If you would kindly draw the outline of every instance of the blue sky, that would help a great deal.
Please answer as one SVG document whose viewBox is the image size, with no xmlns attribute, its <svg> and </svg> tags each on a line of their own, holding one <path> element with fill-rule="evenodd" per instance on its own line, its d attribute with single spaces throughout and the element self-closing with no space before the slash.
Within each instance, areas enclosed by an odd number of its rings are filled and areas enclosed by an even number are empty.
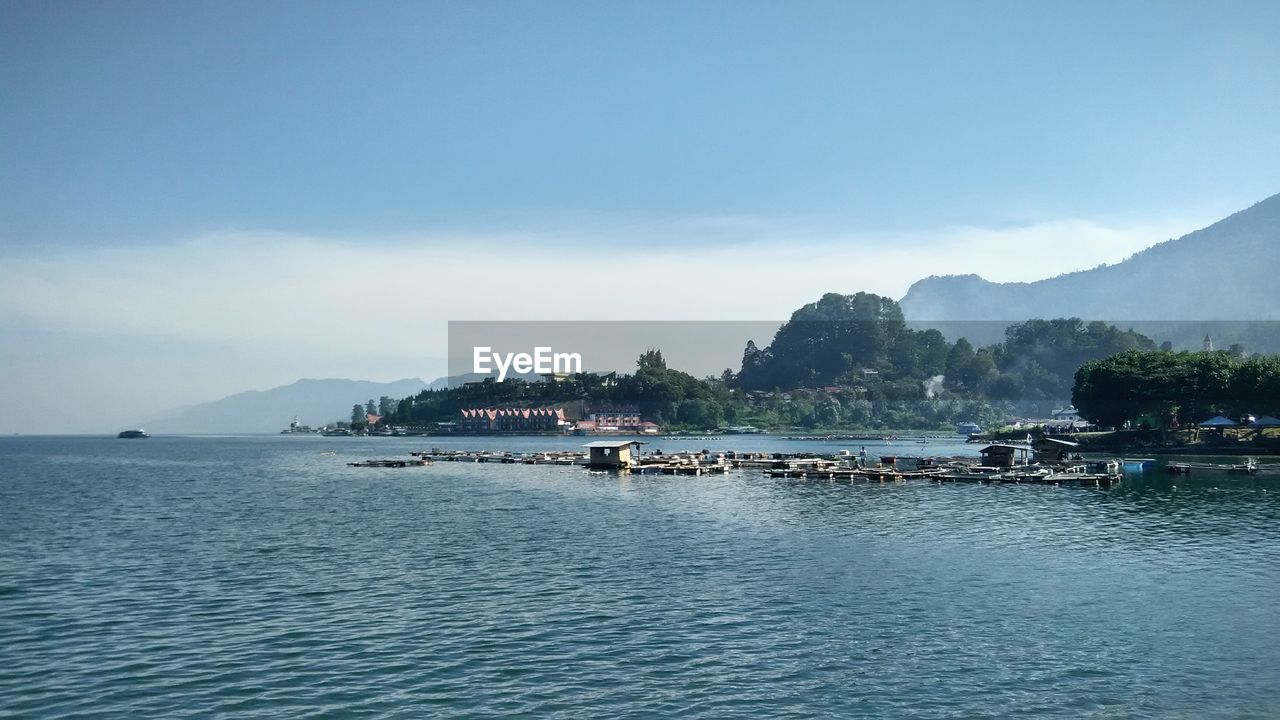
<svg viewBox="0 0 1280 720">
<path fill-rule="evenodd" d="M 1186 205 L 1252 202 L 1275 192 L 1280 154 L 1280 4 L 1263 3 L 756 3 L 735 1 L 686 3 L 324 3 L 193 2 L 5 3 L 2 27 L 4 173 L 0 204 L 4 242 L 158 242 L 199 231 L 262 228 L 298 232 L 379 234 L 441 229 L 557 228 L 569 223 L 677 216 L 805 216 L 857 230 L 1029 222 L 1050 217 L 1148 214 Z"/>
<path fill-rule="evenodd" d="M 115 381 L 115 394 L 187 402 L 322 374 L 382 379 L 432 374 L 445 320 L 564 315 L 654 317 L 777 317 L 829 290 L 900 293 L 921 274 L 983 270 L 998 280 L 1032 279 L 1112 261 L 1280 192 L 1280 5 L 1274 2 L 664 3 L 9 2 L 0 5 L 0 330 L 30 358 L 56 355 L 62 364 L 12 361 L 12 393 L 36 386 L 71 392 L 103 383 L 92 368 L 164 361 L 209 370 L 203 383 Z M 742 264 L 742 272 L 814 257 L 848 257 L 845 271 L 762 291 L 716 280 L 696 294 L 658 287 L 667 302 L 598 307 L 573 300 L 609 291 L 578 270 L 591 254 L 642 252 Z M 343 323 L 368 323 L 342 302 L 361 288 L 384 288 L 383 277 L 400 289 L 381 293 L 413 313 L 390 310 L 375 353 L 326 352 Z M 569 274 L 564 301 L 549 309 L 492 301 L 459 303 L 459 295 L 495 277 L 519 283 L 522 268 Z M 264 320 L 255 307 L 288 308 L 290 323 Z M 1013 259 L 997 267 L 971 251 L 973 247 Z M 509 262 L 506 269 L 478 272 L 478 259 Z"/>
</svg>

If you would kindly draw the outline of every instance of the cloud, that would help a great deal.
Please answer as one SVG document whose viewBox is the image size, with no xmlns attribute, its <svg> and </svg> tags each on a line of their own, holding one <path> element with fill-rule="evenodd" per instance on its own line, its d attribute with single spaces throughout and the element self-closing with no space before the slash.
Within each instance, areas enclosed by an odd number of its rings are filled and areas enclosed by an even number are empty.
<svg viewBox="0 0 1280 720">
<path fill-rule="evenodd" d="M 1190 230 L 1186 223 L 1166 222 L 1116 227 L 1083 220 L 1065 220 L 1005 229 L 963 227 L 897 234 L 825 235 L 754 232 L 748 244 L 677 245 L 650 241 L 634 228 L 625 243 L 600 241 L 593 235 L 510 234 L 334 239 L 269 232 L 219 233 L 149 249 L 112 247 L 12 252 L 0 268 L 0 318 L 45 328 L 250 346 L 284 346 L 336 356 L 440 354 L 446 321 L 453 319 L 775 319 L 827 292 L 871 291 L 900 298 L 912 281 L 933 274 L 977 273 L 996 281 L 1029 280 L 1116 261 L 1165 238 Z"/>
<path fill-rule="evenodd" d="M 866 290 L 899 298 L 913 281 L 931 274 L 977 273 L 996 281 L 1035 279 L 1121 260 L 1137 250 L 1200 226 L 1183 220 L 1118 225 L 1072 219 L 999 229 L 964 227 L 905 233 L 856 234 L 788 229 L 783 223 L 749 218 L 709 218 L 569 233 L 506 233 L 334 238 L 271 232 L 215 233 L 159 247 L 0 248 L 0 328 L 6 368 L 0 391 L 31 412 L 0 427 L 4 431 L 111 430 L 105 418 L 144 418 L 177 404 L 205 401 L 245 389 L 264 389 L 305 377 L 345 377 L 386 380 L 443 373 L 448 320 L 778 320 L 824 293 Z"/>
</svg>

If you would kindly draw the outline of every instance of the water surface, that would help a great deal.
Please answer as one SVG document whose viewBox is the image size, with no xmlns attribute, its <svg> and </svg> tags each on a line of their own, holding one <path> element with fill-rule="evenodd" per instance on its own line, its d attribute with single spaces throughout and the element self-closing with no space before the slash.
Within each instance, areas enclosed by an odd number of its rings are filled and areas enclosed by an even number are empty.
<svg viewBox="0 0 1280 720">
<path fill-rule="evenodd" d="M 702 478 L 592 476 L 574 468 L 441 463 L 429 468 L 358 469 L 344 463 L 438 446 L 546 448 L 546 439 L 156 438 L 140 442 L 98 438 L 7 438 L 0 441 L 0 714 L 21 717 L 423 717 L 427 716 L 656 717 L 1274 717 L 1280 714 L 1280 479 L 1219 475 L 1134 477 L 1111 490 L 1017 486 L 799 483 L 744 473 Z M 762 443 L 736 439 L 691 444 L 754 447 Z"/>
</svg>

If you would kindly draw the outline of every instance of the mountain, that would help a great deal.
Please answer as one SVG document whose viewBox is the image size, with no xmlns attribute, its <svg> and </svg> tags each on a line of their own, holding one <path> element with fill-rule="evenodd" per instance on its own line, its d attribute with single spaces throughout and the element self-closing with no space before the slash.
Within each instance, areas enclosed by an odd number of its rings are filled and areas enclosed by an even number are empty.
<svg viewBox="0 0 1280 720">
<path fill-rule="evenodd" d="M 993 283 L 974 275 L 931 277 L 915 282 L 900 303 L 906 317 L 912 321 L 975 320 L 1023 320 L 1031 318 L 1076 317 L 1111 321 L 1128 320 L 1198 321 L 1209 320 L 1280 320 L 1280 303 L 1276 299 L 1275 283 L 1280 274 L 1280 195 L 1276 195 L 1198 231 L 1154 246 L 1116 264 L 1027 283 Z"/>
<path fill-rule="evenodd" d="M 253 433 L 276 432 L 288 426 L 295 416 L 303 423 L 314 427 L 348 419 L 352 404 L 365 402 L 371 398 L 376 401 L 384 395 L 397 399 L 415 395 L 429 385 L 423 381 L 415 378 L 386 383 L 345 379 L 303 379 L 288 385 L 264 391 L 247 391 L 218 400 L 185 408 L 167 417 L 149 422 L 145 426 L 149 431 L 165 433 Z"/>
</svg>

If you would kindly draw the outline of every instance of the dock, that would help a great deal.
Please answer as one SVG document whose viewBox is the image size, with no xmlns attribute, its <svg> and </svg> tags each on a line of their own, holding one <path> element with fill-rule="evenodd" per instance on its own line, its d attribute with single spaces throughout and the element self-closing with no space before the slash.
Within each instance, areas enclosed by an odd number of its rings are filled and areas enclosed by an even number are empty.
<svg viewBox="0 0 1280 720">
<path fill-rule="evenodd" d="M 526 453 L 479 451 L 432 451 L 410 453 L 416 458 L 434 462 L 488 463 L 530 465 L 587 466 L 589 462 L 589 454 L 575 451 L 554 451 Z M 723 474 L 731 468 L 723 454 L 711 455 L 695 452 L 681 452 L 665 454 L 649 454 L 636 457 L 628 467 L 614 468 L 612 472 L 627 472 L 632 474 L 699 475 Z"/>
<path fill-rule="evenodd" d="M 1009 465 L 985 465 L 977 457 L 883 456 L 873 458 L 844 451 L 834 454 L 725 451 L 639 452 L 640 443 L 616 442 L 592 442 L 582 449 L 529 452 L 435 449 L 411 452 L 411 459 L 369 460 L 347 464 L 354 467 L 410 467 L 444 462 L 515 465 L 549 465 L 583 469 L 595 474 L 620 474 L 686 476 L 723 475 L 736 470 L 774 479 L 836 483 L 897 483 L 913 481 L 1002 485 L 1070 485 L 1108 487 L 1122 479 L 1122 460 L 1085 461 L 1077 456 L 1060 462 L 1027 462 Z M 588 453 L 609 449 L 626 451 L 607 465 L 600 464 L 601 456 Z"/>
<path fill-rule="evenodd" d="M 392 459 L 370 460 L 351 462 L 346 464 L 351 467 L 376 468 L 393 468 L 416 467 L 426 466 L 431 464 L 431 462 L 420 458 L 412 459 Z"/>
<path fill-rule="evenodd" d="M 1280 464 L 1259 464 L 1255 458 L 1246 458 L 1242 463 L 1227 464 L 1199 462 L 1189 462 L 1169 463 L 1165 468 L 1167 473 L 1189 475 L 1194 471 L 1213 471 L 1253 475 L 1261 472 L 1270 472 L 1280 471 Z"/>
</svg>

